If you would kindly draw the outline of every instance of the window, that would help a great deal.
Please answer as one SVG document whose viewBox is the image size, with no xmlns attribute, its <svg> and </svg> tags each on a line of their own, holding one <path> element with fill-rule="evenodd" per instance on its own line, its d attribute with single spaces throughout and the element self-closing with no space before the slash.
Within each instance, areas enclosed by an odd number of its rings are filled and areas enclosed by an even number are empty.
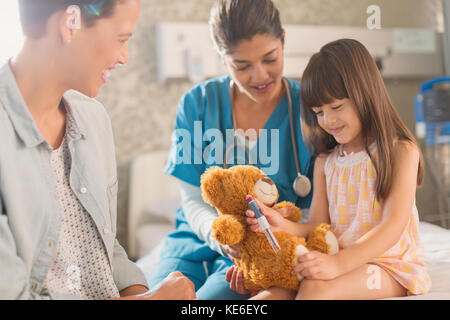
<svg viewBox="0 0 450 320">
<path fill-rule="evenodd" d="M 18 5 L 18 0 L 1 0 L 0 3 L 0 65 L 2 65 L 5 61 L 13 56 L 20 50 L 23 40 L 23 36 L 19 18 Z"/>
</svg>

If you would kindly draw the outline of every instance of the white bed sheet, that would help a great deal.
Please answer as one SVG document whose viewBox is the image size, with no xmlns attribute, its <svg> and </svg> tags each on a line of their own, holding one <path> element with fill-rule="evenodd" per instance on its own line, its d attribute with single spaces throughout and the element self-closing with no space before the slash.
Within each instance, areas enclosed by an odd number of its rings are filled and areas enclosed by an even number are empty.
<svg viewBox="0 0 450 320">
<path fill-rule="evenodd" d="M 441 299 L 450 300 L 450 231 L 435 225 L 425 222 L 421 222 L 419 226 L 419 232 L 425 248 L 425 260 L 432 282 L 432 287 L 430 292 L 425 295 L 400 298 L 396 298 L 392 300 L 443 300 Z M 160 240 L 158 244 L 146 255 L 137 261 L 137 265 L 142 269 L 147 279 L 151 276 L 152 272 L 156 269 L 163 244 L 163 240 Z M 142 226 L 138 233 L 138 243 L 147 243 L 150 241 L 155 241 L 153 231 L 155 226 Z M 162 233 L 165 235 L 171 230 L 165 229 Z"/>
</svg>

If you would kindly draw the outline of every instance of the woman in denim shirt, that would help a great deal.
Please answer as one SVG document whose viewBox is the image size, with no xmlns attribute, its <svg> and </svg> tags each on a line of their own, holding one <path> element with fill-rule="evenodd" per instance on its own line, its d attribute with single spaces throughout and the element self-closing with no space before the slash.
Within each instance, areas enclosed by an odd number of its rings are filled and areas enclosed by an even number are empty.
<svg viewBox="0 0 450 320">
<path fill-rule="evenodd" d="M 25 43 L 20 53 L 0 68 L 0 274 L 0 299 L 173 299 L 195 298 L 193 284 L 180 273 L 172 273 L 155 292 L 149 292 L 143 274 L 129 259 L 116 239 L 116 218 L 117 180 L 114 145 L 110 120 L 102 105 L 93 99 L 115 65 L 127 63 L 127 42 L 135 27 L 140 11 L 140 0 L 18 0 L 25 37 Z"/>
</svg>

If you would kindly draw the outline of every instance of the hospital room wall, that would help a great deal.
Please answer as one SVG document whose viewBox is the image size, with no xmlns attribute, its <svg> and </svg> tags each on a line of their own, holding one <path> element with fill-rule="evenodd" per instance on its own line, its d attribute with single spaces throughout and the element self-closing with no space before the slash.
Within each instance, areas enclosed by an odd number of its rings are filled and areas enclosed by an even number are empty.
<svg viewBox="0 0 450 320">
<path fill-rule="evenodd" d="M 111 117 L 115 136 L 119 177 L 120 182 L 118 204 L 118 238 L 126 248 L 126 242 L 128 195 L 128 174 L 131 161 L 140 154 L 168 148 L 174 121 L 178 100 L 193 84 L 184 80 L 171 81 L 163 85 L 158 83 L 156 77 L 156 49 L 154 27 L 156 23 L 166 21 L 207 22 L 213 0 L 173 0 L 169 1 L 151 0 L 142 0 L 142 13 L 135 33 L 129 45 L 129 64 L 119 69 L 102 90 L 99 99 L 106 107 Z M 273 0 L 280 10 L 282 21 L 286 24 L 331 25 L 365 27 L 367 18 L 366 10 L 369 5 L 378 4 L 381 9 L 382 28 L 405 27 L 430 28 L 442 29 L 442 0 Z M 413 98 L 424 79 L 390 79 L 385 82 L 393 100 L 401 115 L 409 127 L 414 130 Z M 434 210 L 433 188 L 427 180 L 424 188 L 419 191 L 418 196 L 419 211 Z"/>
</svg>

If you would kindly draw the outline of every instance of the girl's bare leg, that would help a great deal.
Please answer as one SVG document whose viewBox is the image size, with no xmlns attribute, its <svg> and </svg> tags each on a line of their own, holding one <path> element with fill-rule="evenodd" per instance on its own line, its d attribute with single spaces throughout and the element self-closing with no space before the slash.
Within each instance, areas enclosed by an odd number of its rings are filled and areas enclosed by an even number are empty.
<svg viewBox="0 0 450 320">
<path fill-rule="evenodd" d="M 407 295 L 407 290 L 401 285 L 385 270 L 377 265 L 369 264 L 365 265 L 335 279 L 326 281 L 318 280 L 308 280 L 306 279 L 301 282 L 299 291 L 295 299 L 303 300 L 370 300 L 394 297 L 401 297 Z"/>
<path fill-rule="evenodd" d="M 293 300 L 296 296 L 297 292 L 295 291 L 290 290 L 278 287 L 273 287 L 266 290 L 261 291 L 250 299 L 251 300 Z"/>
</svg>

